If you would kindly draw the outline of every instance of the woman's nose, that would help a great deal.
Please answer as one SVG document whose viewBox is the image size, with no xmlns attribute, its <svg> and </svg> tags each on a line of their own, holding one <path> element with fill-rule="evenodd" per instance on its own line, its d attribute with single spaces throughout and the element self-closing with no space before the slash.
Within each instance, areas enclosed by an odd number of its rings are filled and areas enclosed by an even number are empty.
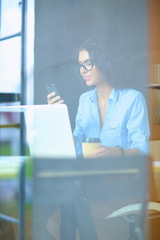
<svg viewBox="0 0 160 240">
<path fill-rule="evenodd" d="M 87 71 L 87 69 L 82 66 L 81 65 L 80 72 L 82 73 L 86 73 Z"/>
</svg>

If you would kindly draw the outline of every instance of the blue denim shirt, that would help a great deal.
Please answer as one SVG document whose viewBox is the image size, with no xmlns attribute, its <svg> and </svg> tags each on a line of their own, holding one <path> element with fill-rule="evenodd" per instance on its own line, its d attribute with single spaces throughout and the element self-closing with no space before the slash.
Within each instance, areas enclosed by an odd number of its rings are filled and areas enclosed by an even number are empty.
<svg viewBox="0 0 160 240">
<path fill-rule="evenodd" d="M 76 149 L 77 156 L 82 156 L 82 146 L 81 144 L 84 138 L 100 138 L 101 144 L 103 146 L 114 147 L 119 146 L 125 149 L 131 149 L 138 148 L 142 155 L 149 153 L 149 149 L 148 144 L 150 132 L 149 127 L 148 114 L 146 105 L 144 97 L 141 93 L 135 90 L 131 89 L 127 89 L 119 90 L 113 89 L 108 99 L 108 103 L 106 111 L 104 123 L 102 128 L 100 130 L 100 118 L 98 109 L 97 98 L 97 92 L 96 89 L 83 93 L 80 97 L 77 115 L 76 118 L 76 126 L 73 134 L 76 138 L 77 142 Z"/>
</svg>

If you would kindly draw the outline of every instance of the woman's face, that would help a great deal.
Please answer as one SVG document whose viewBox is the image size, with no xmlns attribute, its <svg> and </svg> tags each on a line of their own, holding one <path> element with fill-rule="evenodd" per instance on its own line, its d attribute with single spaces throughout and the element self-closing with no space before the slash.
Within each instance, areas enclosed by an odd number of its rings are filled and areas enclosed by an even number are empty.
<svg viewBox="0 0 160 240">
<path fill-rule="evenodd" d="M 100 73 L 97 67 L 91 62 L 90 57 L 88 51 L 84 49 L 79 52 L 79 59 L 78 59 L 80 66 L 80 73 L 83 78 L 85 81 L 87 86 L 90 86 L 97 85 L 101 82 L 100 79 L 101 79 L 100 77 Z"/>
</svg>

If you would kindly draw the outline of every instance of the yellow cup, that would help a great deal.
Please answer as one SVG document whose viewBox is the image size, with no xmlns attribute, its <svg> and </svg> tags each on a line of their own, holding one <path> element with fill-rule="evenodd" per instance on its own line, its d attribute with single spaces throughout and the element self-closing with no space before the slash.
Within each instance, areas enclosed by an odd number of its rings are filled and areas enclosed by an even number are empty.
<svg viewBox="0 0 160 240">
<path fill-rule="evenodd" d="M 100 139 L 98 138 L 87 138 L 82 142 L 83 156 L 85 158 L 89 158 L 93 157 L 93 154 L 96 149 L 100 147 Z"/>
</svg>

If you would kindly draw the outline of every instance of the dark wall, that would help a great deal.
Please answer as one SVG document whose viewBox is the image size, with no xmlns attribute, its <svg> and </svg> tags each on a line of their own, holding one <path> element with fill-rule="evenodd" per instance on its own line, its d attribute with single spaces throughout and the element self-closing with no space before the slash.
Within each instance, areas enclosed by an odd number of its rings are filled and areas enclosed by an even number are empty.
<svg viewBox="0 0 160 240">
<path fill-rule="evenodd" d="M 112 76 L 117 83 L 117 87 L 131 87 L 139 90 L 145 92 L 145 85 L 148 81 L 148 47 L 147 4 L 148 0 L 59 0 L 35 0 L 35 62 L 34 103 L 37 104 L 47 103 L 46 99 L 47 93 L 45 87 L 48 84 L 54 82 L 60 94 L 64 99 L 69 109 L 71 119 L 72 127 L 74 127 L 74 121 L 78 103 L 79 95 L 86 90 L 83 80 L 80 78 L 78 70 L 76 69 L 74 61 L 75 51 L 82 42 L 89 38 L 98 37 L 106 39 L 109 44 L 111 53 L 111 60 L 110 64 Z"/>
</svg>

